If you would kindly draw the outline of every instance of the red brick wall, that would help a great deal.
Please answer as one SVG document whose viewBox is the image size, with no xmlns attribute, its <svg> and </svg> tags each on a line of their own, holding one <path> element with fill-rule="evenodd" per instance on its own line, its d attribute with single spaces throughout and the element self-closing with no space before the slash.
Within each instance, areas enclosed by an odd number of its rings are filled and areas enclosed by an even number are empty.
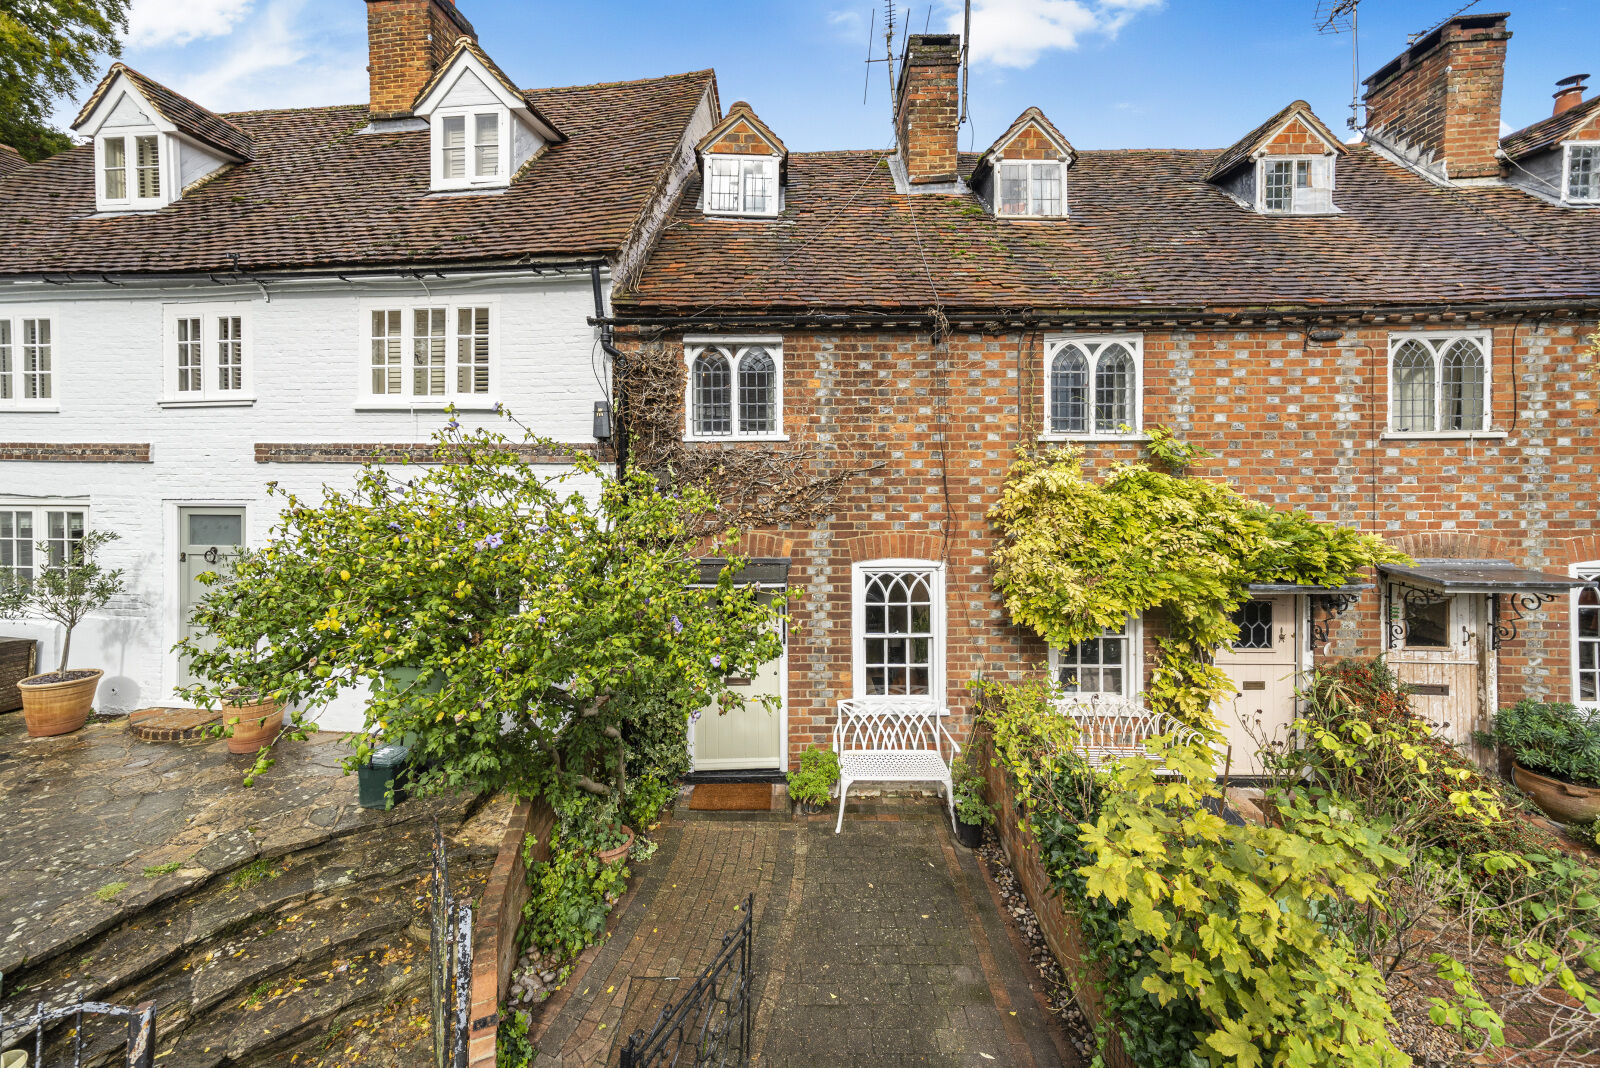
<svg viewBox="0 0 1600 1068">
<path fill-rule="evenodd" d="M 896 125 L 898 142 L 911 184 L 952 183 L 957 177 L 957 148 L 959 113 L 959 37 L 944 35 L 913 35 L 910 39 L 897 93 Z"/>
<path fill-rule="evenodd" d="M 530 853 L 535 864 L 549 860 L 549 842 L 555 817 L 549 802 L 520 801 L 514 806 L 474 920 L 468 1060 L 472 1068 L 494 1068 L 500 1007 L 509 991 L 511 975 L 517 960 L 517 933 L 530 892 L 527 880 L 527 861 L 522 850 L 529 834 L 537 840 Z"/>
<path fill-rule="evenodd" d="M 1006 144 L 1001 154 L 1007 160 L 1054 160 L 1060 158 L 1061 153 L 1046 135 L 1034 124 L 1030 123 Z"/>
<path fill-rule="evenodd" d="M 1329 150 L 1326 142 L 1299 119 L 1295 119 L 1283 128 L 1264 149 L 1268 155 L 1305 155 L 1316 156 L 1325 154 Z"/>
<path fill-rule="evenodd" d="M 368 7 L 370 108 L 373 119 L 409 116 L 417 94 L 447 56 L 458 38 L 468 32 L 455 15 L 453 0 L 367 0 Z"/>
<path fill-rule="evenodd" d="M 730 126 L 706 151 L 712 153 L 763 155 L 774 155 L 774 147 L 747 122 L 739 121 Z"/>
<path fill-rule="evenodd" d="M 1493 324 L 1492 409 L 1505 440 L 1387 440 L 1387 327 L 1353 327 L 1340 342 L 1316 343 L 1297 330 L 1153 330 L 1144 333 L 1144 417 L 1215 453 L 1195 473 L 1230 479 L 1251 497 L 1388 537 L 1424 556 L 1505 556 L 1521 564 L 1563 570 L 1574 560 L 1600 559 L 1600 529 L 1593 506 L 1600 386 L 1583 376 L 1582 340 L 1594 323 Z M 996 541 L 986 519 L 1018 446 L 1036 446 L 1043 421 L 1043 335 L 955 335 L 945 350 L 932 350 L 927 335 L 886 333 L 786 334 L 783 346 L 787 443 L 706 444 L 693 449 L 812 449 L 818 471 L 862 470 L 830 518 L 817 526 L 754 531 L 744 546 L 750 555 L 791 557 L 793 627 L 789 650 L 789 757 L 829 740 L 836 701 L 852 696 L 852 562 L 895 557 L 941 559 L 946 565 L 947 649 L 945 694 L 958 738 L 967 732 L 968 682 L 976 676 L 1017 677 L 1042 669 L 1047 651 L 1034 636 L 1010 624 L 992 583 L 988 560 Z M 1569 693 L 1568 628 L 1564 603 L 1530 616 L 1501 654 L 1500 700 Z M 1382 649 L 1377 596 L 1370 593 L 1333 627 L 1331 655 L 1377 654 Z M 1091 471 L 1141 454 L 1138 443 L 1087 444 Z M 1160 628 L 1147 620 L 1147 641 Z"/>
<path fill-rule="evenodd" d="M 1370 78 L 1365 99 L 1368 126 L 1389 140 L 1397 139 L 1444 160 L 1449 178 L 1498 177 L 1501 167 L 1494 154 L 1498 147 L 1506 42 L 1510 36 L 1504 18 L 1469 17 L 1451 21 Z"/>
</svg>

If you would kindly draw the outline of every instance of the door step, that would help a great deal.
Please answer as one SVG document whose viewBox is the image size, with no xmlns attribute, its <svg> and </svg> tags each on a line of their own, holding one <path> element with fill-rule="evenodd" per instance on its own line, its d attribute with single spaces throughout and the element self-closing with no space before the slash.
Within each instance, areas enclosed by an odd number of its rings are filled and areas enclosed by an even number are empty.
<svg viewBox="0 0 1600 1068">
<path fill-rule="evenodd" d="M 746 784 L 763 783 L 774 784 L 787 782 L 786 773 L 775 769 L 756 769 L 744 770 L 732 769 L 691 772 L 684 777 L 683 782 L 689 785 L 714 784 Z"/>
</svg>

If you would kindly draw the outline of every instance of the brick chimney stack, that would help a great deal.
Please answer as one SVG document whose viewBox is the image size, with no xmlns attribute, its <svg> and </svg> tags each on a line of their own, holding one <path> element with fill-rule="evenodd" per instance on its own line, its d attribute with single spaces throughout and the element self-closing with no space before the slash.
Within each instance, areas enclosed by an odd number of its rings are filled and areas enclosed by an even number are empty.
<svg viewBox="0 0 1600 1068">
<path fill-rule="evenodd" d="M 1558 89 L 1554 96 L 1553 116 L 1558 116 L 1583 102 L 1588 74 L 1578 74 L 1557 81 Z"/>
<path fill-rule="evenodd" d="M 959 114 L 960 35 L 949 34 L 910 35 L 897 86 L 895 119 L 898 147 L 911 186 L 955 182 L 958 177 L 957 153 Z"/>
<path fill-rule="evenodd" d="M 1498 148 L 1506 42 L 1510 37 L 1504 13 L 1456 16 L 1415 43 L 1365 81 L 1367 128 L 1377 141 L 1452 179 L 1498 178 L 1500 165 L 1495 153 Z"/>
<path fill-rule="evenodd" d="M 477 39 L 471 23 L 458 11 L 453 0 L 367 0 L 369 47 L 369 96 L 370 118 L 377 120 L 409 117 L 415 97 L 452 49 L 457 39 L 464 35 Z"/>
</svg>

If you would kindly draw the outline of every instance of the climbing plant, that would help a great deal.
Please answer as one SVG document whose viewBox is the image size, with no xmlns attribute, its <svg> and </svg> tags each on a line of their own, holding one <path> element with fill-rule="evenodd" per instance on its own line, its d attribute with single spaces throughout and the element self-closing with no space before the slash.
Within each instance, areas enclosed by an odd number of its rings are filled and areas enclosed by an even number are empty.
<svg viewBox="0 0 1600 1068">
<path fill-rule="evenodd" d="M 1213 663 L 1214 650 L 1238 636 L 1231 617 L 1254 582 L 1334 586 L 1347 582 L 1365 567 L 1407 559 L 1374 536 L 1319 522 L 1302 512 L 1280 510 L 1245 498 L 1228 484 L 1182 473 L 1201 455 L 1158 427 L 1151 444 L 1152 462 L 1119 463 L 1098 483 L 1084 473 L 1080 448 L 1064 447 L 1018 459 L 989 515 L 1002 540 L 992 557 L 996 583 L 1013 618 L 1058 647 L 1084 641 L 1155 609 L 1165 614 L 1168 632 L 1157 640 L 1159 655 L 1148 689 L 1152 706 L 1191 724 L 1209 724 L 1211 703 L 1229 693 L 1227 679 Z"/>
</svg>

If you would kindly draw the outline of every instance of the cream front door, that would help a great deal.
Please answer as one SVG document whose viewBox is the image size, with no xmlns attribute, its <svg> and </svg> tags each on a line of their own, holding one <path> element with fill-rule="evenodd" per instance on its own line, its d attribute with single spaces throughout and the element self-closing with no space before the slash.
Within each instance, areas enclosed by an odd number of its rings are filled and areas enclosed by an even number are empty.
<svg viewBox="0 0 1600 1068">
<path fill-rule="evenodd" d="M 1265 770 L 1259 752 L 1264 743 L 1285 742 L 1296 715 L 1300 664 L 1301 627 L 1298 596 L 1292 595 L 1258 597 L 1242 605 L 1233 617 L 1241 632 L 1235 645 L 1218 651 L 1215 661 L 1233 683 L 1235 696 L 1220 703 L 1215 710 L 1231 752 L 1227 763 L 1231 775 L 1260 775 Z"/>
<path fill-rule="evenodd" d="M 724 713 L 713 706 L 703 709 L 693 725 L 693 762 L 695 771 L 777 769 L 781 767 L 784 747 L 782 704 L 783 700 L 784 658 L 780 657 L 765 664 L 751 677 L 729 679 L 730 692 L 741 699 Z M 779 702 L 771 709 L 758 698 L 768 695 L 777 696 Z"/>
<path fill-rule="evenodd" d="M 1448 595 L 1392 582 L 1388 588 L 1389 648 L 1388 661 L 1398 677 L 1412 687 L 1411 704 L 1414 712 L 1431 726 L 1438 736 L 1470 755 L 1475 755 L 1474 730 L 1488 728 L 1482 693 L 1484 682 L 1484 596 L 1469 594 Z"/>
<path fill-rule="evenodd" d="M 182 637 L 194 638 L 204 645 L 210 645 L 209 636 L 191 622 L 193 611 L 209 587 L 200 581 L 200 576 L 209 572 L 225 574 L 244 542 L 245 510 L 237 507 L 195 507 L 179 509 L 179 632 Z M 186 660 L 180 656 L 178 668 L 179 685 L 186 685 L 196 681 Z"/>
</svg>

